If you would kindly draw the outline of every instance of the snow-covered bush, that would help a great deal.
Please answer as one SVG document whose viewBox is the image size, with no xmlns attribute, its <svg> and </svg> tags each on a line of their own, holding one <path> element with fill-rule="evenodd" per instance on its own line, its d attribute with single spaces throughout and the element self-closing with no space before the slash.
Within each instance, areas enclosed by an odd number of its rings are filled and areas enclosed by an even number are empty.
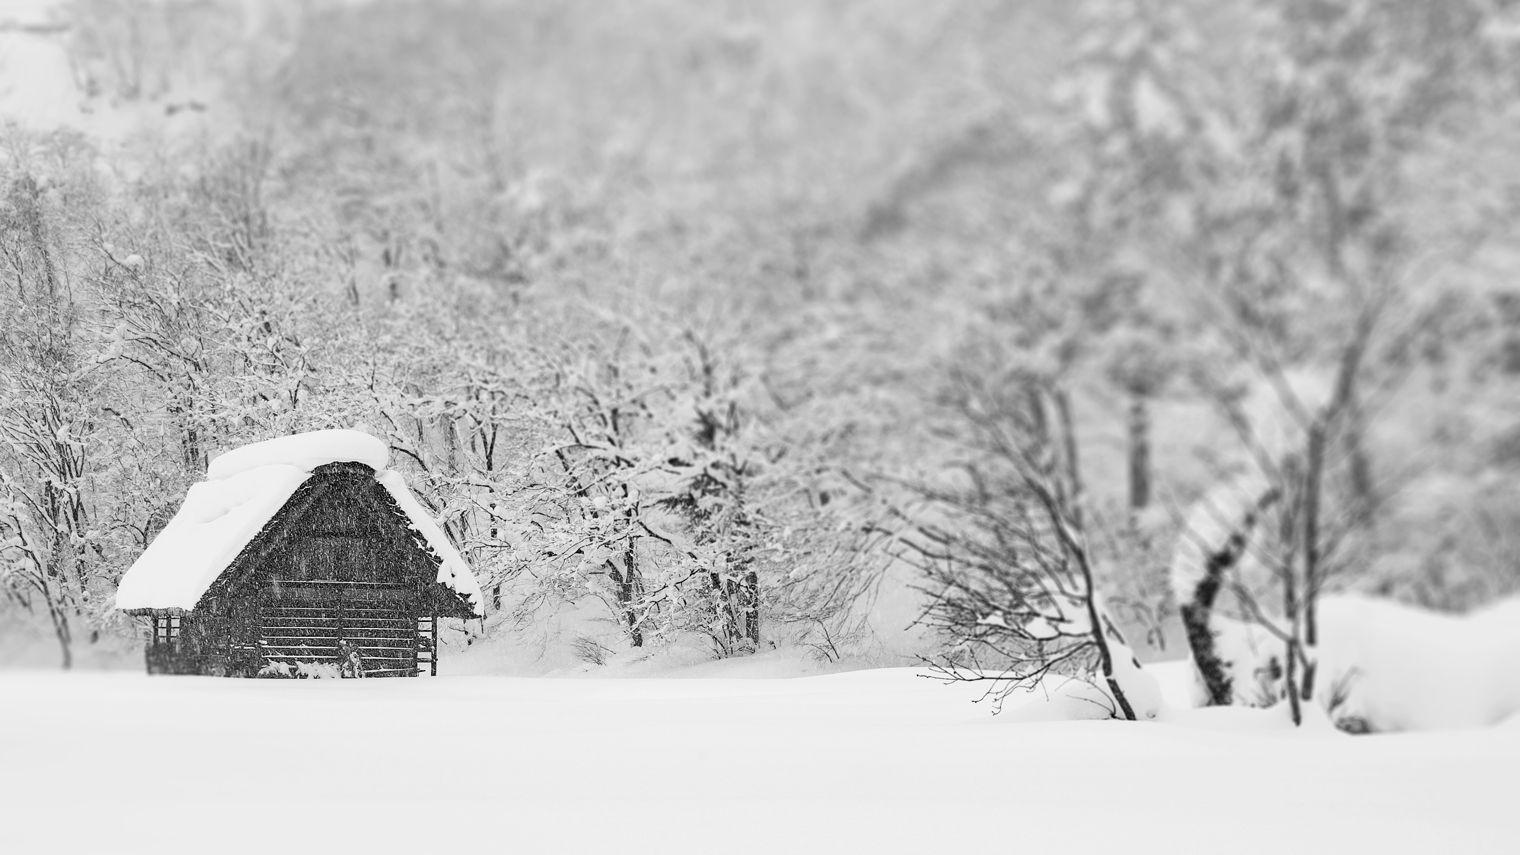
<svg viewBox="0 0 1520 855">
<path fill-rule="evenodd" d="M 339 665 L 331 662 L 308 661 L 303 660 L 295 663 L 294 674 L 295 678 L 322 679 L 338 679 L 343 676 Z"/>
<path fill-rule="evenodd" d="M 257 676 L 263 678 L 291 678 L 295 676 L 295 669 L 291 663 L 281 660 L 270 660 L 257 671 Z"/>
</svg>

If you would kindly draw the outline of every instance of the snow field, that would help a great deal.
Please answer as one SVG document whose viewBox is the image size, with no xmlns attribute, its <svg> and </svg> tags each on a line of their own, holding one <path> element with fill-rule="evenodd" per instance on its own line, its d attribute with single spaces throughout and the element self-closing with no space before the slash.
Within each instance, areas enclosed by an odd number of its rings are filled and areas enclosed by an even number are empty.
<svg viewBox="0 0 1520 855">
<path fill-rule="evenodd" d="M 1168 713 L 1160 723 L 1036 720 L 1070 715 L 1069 699 L 1015 694 L 1005 714 L 992 718 L 974 686 L 943 687 L 904 668 L 791 679 L 569 679 L 457 678 L 350 681 L 249 681 L 111 674 L 0 673 L 0 824 L 8 852 L 142 852 L 172 849 L 215 852 L 417 852 L 455 849 L 525 852 L 949 852 L 955 851 L 1166 852 L 1511 852 L 1520 829 L 1513 807 L 1512 773 L 1520 759 L 1520 727 L 1367 737 L 1287 729 L 1276 711 L 1233 709 Z M 1186 691 L 1185 671 L 1175 664 L 1159 670 L 1168 692 Z"/>
</svg>

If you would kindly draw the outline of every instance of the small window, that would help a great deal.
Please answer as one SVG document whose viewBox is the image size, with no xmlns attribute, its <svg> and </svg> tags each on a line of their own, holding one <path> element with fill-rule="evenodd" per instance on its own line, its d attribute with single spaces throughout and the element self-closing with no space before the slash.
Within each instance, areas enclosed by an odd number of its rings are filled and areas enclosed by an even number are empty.
<svg viewBox="0 0 1520 855">
<path fill-rule="evenodd" d="M 182 624 L 182 618 L 176 614 L 168 616 L 161 616 L 153 618 L 153 628 L 154 632 L 153 641 L 155 645 L 166 645 L 175 643 L 180 635 Z"/>
</svg>

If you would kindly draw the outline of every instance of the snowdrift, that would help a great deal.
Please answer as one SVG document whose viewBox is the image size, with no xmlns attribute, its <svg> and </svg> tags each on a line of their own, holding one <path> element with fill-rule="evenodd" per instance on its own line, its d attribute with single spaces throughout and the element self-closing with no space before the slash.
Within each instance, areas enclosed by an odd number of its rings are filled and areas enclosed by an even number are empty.
<svg viewBox="0 0 1520 855">
<path fill-rule="evenodd" d="M 0 702 L 0 818 L 7 852 L 157 852 L 189 840 L 212 852 L 427 852 L 446 846 L 477 847 L 466 835 L 483 823 L 485 847 L 524 852 L 933 853 L 1000 850 L 1071 853 L 1513 852 L 1517 828 L 1507 779 L 1520 760 L 1520 727 L 1359 738 L 1268 725 L 1274 710 L 1195 710 L 1211 727 L 1101 721 L 1033 721 L 1050 710 L 1043 692 L 1013 698 L 1007 713 L 991 717 L 975 686 L 941 687 L 907 668 L 792 679 L 507 679 L 253 681 L 0 672 Z M 292 783 L 309 780 L 308 799 L 293 798 Z"/>
<path fill-rule="evenodd" d="M 1315 689 L 1322 705 L 1334 704 L 1331 715 L 1338 721 L 1358 719 L 1377 732 L 1492 726 L 1520 712 L 1520 599 L 1508 600 L 1467 615 L 1443 614 L 1383 599 L 1352 595 L 1324 596 L 1319 608 L 1319 678 Z M 1258 626 L 1215 615 L 1214 622 L 1221 656 L 1228 662 L 1238 702 L 1264 705 L 1274 699 L 1279 687 L 1269 677 L 1272 659 L 1282 660 L 1282 644 Z"/>
</svg>

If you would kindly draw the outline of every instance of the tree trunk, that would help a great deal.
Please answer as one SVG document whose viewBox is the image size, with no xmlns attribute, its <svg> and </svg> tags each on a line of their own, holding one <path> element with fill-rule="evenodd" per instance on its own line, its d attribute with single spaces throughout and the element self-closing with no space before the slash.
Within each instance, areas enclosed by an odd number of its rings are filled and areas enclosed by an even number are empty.
<svg viewBox="0 0 1520 855">
<path fill-rule="evenodd" d="M 1372 525 L 1377 503 L 1375 480 L 1373 473 L 1373 464 L 1365 444 L 1365 426 L 1364 415 L 1356 398 L 1352 397 L 1347 406 L 1347 420 L 1345 425 L 1344 438 L 1348 460 L 1349 477 L 1354 504 L 1353 517 L 1358 524 L 1368 526 Z"/>
<path fill-rule="evenodd" d="M 1144 394 L 1134 394 L 1131 400 L 1128 424 L 1128 451 L 1129 507 L 1132 514 L 1146 508 L 1150 504 L 1151 490 L 1151 464 L 1150 423 L 1148 402 Z"/>
<path fill-rule="evenodd" d="M 1070 494 L 1067 501 L 1072 520 L 1080 530 L 1084 525 L 1082 508 L 1083 484 L 1081 477 L 1078 445 L 1075 433 L 1074 416 L 1069 395 L 1064 389 L 1057 389 L 1052 394 L 1060 423 L 1062 454 L 1065 464 L 1065 477 Z"/>
<path fill-rule="evenodd" d="M 737 586 L 718 572 L 709 572 L 714 601 L 714 637 L 718 640 L 721 656 L 726 657 L 732 655 L 738 646 L 740 635 L 738 612 L 735 607 Z"/>
<path fill-rule="evenodd" d="M 1296 727 L 1302 723 L 1301 702 L 1298 687 L 1299 642 L 1302 637 L 1301 604 L 1298 592 L 1298 558 L 1290 547 L 1288 554 L 1280 566 L 1280 575 L 1282 580 L 1283 612 L 1287 617 L 1288 629 L 1285 644 L 1285 663 L 1284 684 L 1290 708 L 1292 721 Z M 1282 543 L 1291 545 L 1295 543 L 1296 518 L 1291 507 L 1280 519 L 1279 532 Z M 1285 482 L 1293 485 L 1297 478 L 1295 461 L 1290 459 L 1285 467 Z M 1303 497 L 1301 493 L 1296 497 L 1297 510 L 1301 512 Z"/>
<path fill-rule="evenodd" d="M 1124 719 L 1132 721 L 1137 719 L 1135 712 L 1116 676 L 1113 661 L 1113 655 L 1106 636 L 1106 621 L 1098 609 L 1090 569 L 1083 558 L 1082 563 L 1084 579 L 1087 587 L 1086 606 L 1088 618 L 1092 626 L 1092 636 L 1098 649 L 1100 670 L 1115 701 Z"/>
<path fill-rule="evenodd" d="M 1310 429 L 1308 442 L 1303 525 L 1304 549 L 1302 646 L 1299 652 L 1305 657 L 1301 696 L 1306 701 L 1313 699 L 1316 662 L 1309 657 L 1317 644 L 1317 602 L 1321 580 L 1319 531 L 1326 430 L 1324 422 L 1316 422 Z"/>
<path fill-rule="evenodd" d="M 455 417 L 445 412 L 438 417 L 438 427 L 444 440 L 448 474 L 453 475 L 460 473 L 459 454 L 459 443 Z"/>
<path fill-rule="evenodd" d="M 644 641 L 640 624 L 637 601 L 642 598 L 643 588 L 639 574 L 633 540 L 625 549 L 623 557 L 624 570 L 619 589 L 619 598 L 628 628 L 631 647 L 640 648 Z"/>
<path fill-rule="evenodd" d="M 1066 549 L 1077 566 L 1085 590 L 1084 605 L 1090 628 L 1091 636 L 1099 655 L 1099 669 L 1124 719 L 1133 721 L 1137 719 L 1134 710 L 1116 676 L 1112 651 L 1106 635 L 1109 623 L 1098 607 L 1096 588 L 1091 560 L 1082 538 L 1074 534 L 1065 521 L 1060 519 L 1058 505 L 1048 504 L 1057 529 Z"/>
<path fill-rule="evenodd" d="M 73 662 L 72 645 L 72 633 L 68 623 L 67 616 L 57 603 L 49 602 L 49 610 L 55 633 L 55 637 L 60 647 L 62 669 L 71 670 Z"/>
<path fill-rule="evenodd" d="M 1207 706 L 1228 706 L 1233 700 L 1232 679 L 1225 668 L 1227 664 L 1218 655 L 1215 636 L 1211 623 L 1212 611 L 1226 570 L 1235 562 L 1229 551 L 1221 551 L 1210 556 L 1206 566 L 1205 576 L 1196 587 L 1189 602 L 1182 604 L 1180 611 L 1194 663 L 1205 689 Z"/>
<path fill-rule="evenodd" d="M 741 603 L 743 614 L 743 633 L 757 652 L 760 644 L 760 626 L 758 576 L 756 572 L 752 570 L 745 574 L 741 592 Z"/>
<path fill-rule="evenodd" d="M 1206 558 L 1203 577 L 1191 592 L 1189 601 L 1181 605 L 1181 614 L 1195 666 L 1204 683 L 1207 706 L 1227 706 L 1233 702 L 1233 681 L 1227 670 L 1227 663 L 1219 657 L 1211 618 L 1216 601 L 1227 573 L 1236 566 L 1244 554 L 1261 514 L 1276 500 L 1279 494 L 1276 490 L 1268 490 L 1247 513 L 1223 545 Z"/>
</svg>

